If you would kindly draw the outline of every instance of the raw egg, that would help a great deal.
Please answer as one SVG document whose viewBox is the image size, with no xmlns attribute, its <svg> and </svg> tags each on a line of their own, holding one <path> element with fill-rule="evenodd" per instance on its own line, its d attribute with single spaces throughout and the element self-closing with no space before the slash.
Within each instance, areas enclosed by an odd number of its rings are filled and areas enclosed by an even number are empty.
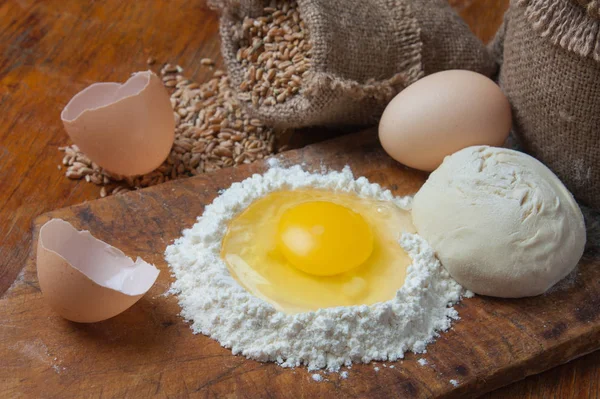
<svg viewBox="0 0 600 399">
<path fill-rule="evenodd" d="M 277 309 L 290 314 L 338 306 L 370 305 L 392 299 L 403 285 L 410 259 L 398 242 L 402 233 L 415 233 L 410 213 L 390 202 L 358 197 L 353 194 L 305 189 L 273 192 L 257 200 L 230 222 L 222 244 L 221 255 L 234 278 L 250 293 L 270 303 Z"/>
<path fill-rule="evenodd" d="M 167 157 L 174 141 L 175 122 L 174 115 L 169 96 L 160 78 L 150 71 L 135 73 L 125 84 L 113 83 L 95 83 L 74 96 L 63 110 L 61 116 L 66 131 L 75 144 L 94 162 L 112 173 L 129 176 L 148 173 L 159 167 Z"/>
<path fill-rule="evenodd" d="M 410 167 L 425 171 L 433 171 L 440 165 L 445 157 L 464 148 L 475 145 L 502 146 L 507 138 L 510 130 L 512 121 L 510 104 L 498 85 L 488 78 L 480 74 L 464 70 L 451 70 L 433 74 L 419 80 L 401 92 L 389 103 L 382 116 L 379 126 L 379 138 L 384 149 L 392 158 Z"/>
<path fill-rule="evenodd" d="M 63 317 L 71 321 L 87 323 L 101 321 L 117 315 L 135 304 L 153 285 L 160 272 L 157 268 L 139 258 L 135 262 L 119 250 L 94 237 L 87 231 L 78 231 L 69 223 L 59 219 L 52 219 L 40 228 L 37 253 L 37 269 L 39 284 L 45 299 L 53 309 Z"/>
</svg>

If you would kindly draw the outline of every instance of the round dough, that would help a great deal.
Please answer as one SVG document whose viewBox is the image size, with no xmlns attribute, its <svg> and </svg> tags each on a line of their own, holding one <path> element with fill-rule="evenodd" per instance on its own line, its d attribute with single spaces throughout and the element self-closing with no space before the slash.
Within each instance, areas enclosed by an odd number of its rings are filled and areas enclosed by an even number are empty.
<svg viewBox="0 0 600 399">
<path fill-rule="evenodd" d="M 584 252 L 586 234 L 583 216 L 571 194 L 554 174 L 539 161 L 523 153 L 507 149 L 484 146 L 474 146 L 462 150 L 446 158 L 440 167 L 432 173 L 427 181 L 415 196 L 412 211 L 413 221 L 418 233 L 430 243 L 442 263 L 454 279 L 466 288 L 478 294 L 510 298 L 532 296 L 542 294 L 573 270 Z"/>
</svg>

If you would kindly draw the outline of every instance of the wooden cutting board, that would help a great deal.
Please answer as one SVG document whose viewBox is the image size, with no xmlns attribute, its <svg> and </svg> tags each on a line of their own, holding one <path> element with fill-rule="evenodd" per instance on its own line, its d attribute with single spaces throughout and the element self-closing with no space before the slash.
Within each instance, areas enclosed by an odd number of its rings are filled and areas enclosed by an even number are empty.
<svg viewBox="0 0 600 399">
<path fill-rule="evenodd" d="M 33 230 L 35 249 L 39 227 L 51 218 L 61 218 L 120 248 L 130 256 L 140 256 L 162 269 L 158 281 L 148 294 L 129 310 L 110 320 L 94 324 L 77 324 L 63 320 L 45 304 L 37 282 L 34 252 L 16 282 L 0 300 L 0 397 L 184 397 L 190 395 L 204 397 L 372 397 L 379 398 L 472 397 L 544 370 L 600 348 L 600 261 L 597 254 L 588 253 L 576 271 L 546 295 L 528 299 L 510 300 L 477 297 L 465 300 L 456 306 L 462 319 L 420 355 L 408 354 L 403 361 L 354 365 L 344 380 L 337 374 L 324 375 L 324 382 L 315 382 L 305 368 L 285 369 L 271 363 L 260 363 L 236 356 L 206 336 L 194 335 L 178 315 L 179 309 L 175 298 L 164 295 L 172 280 L 162 255 L 167 245 L 180 235 L 182 229 L 190 227 L 220 190 L 255 173 L 266 170 L 266 164 L 259 162 L 100 200 L 48 213 L 37 219 Z M 385 155 L 377 141 L 375 132 L 371 130 L 283 154 L 280 158 L 284 164 L 305 163 L 308 169 L 320 169 L 321 165 L 338 170 L 348 163 L 357 176 L 365 176 L 401 195 L 414 193 L 424 181 L 425 175 L 401 166 Z M 417 360 L 423 358 L 428 362 L 422 366 Z"/>
</svg>

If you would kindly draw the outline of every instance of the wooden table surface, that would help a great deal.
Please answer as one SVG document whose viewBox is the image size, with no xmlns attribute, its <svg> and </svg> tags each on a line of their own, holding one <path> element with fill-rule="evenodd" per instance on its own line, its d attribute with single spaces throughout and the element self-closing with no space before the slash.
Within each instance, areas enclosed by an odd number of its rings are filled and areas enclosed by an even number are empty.
<svg viewBox="0 0 600 399">
<path fill-rule="evenodd" d="M 220 60 L 216 16 L 199 0 L 93 1 L 69 0 L 0 0 L 0 296 L 17 278 L 27 258 L 33 256 L 31 245 L 31 225 L 34 217 L 50 210 L 98 198 L 99 188 L 90 183 L 69 181 L 57 167 L 63 157 L 56 148 L 69 142 L 59 120 L 60 111 L 75 93 L 95 81 L 123 81 L 134 71 L 147 69 L 146 59 L 151 55 L 159 62 L 177 63 L 185 68 L 187 74 L 200 82 L 212 74 L 209 69 L 201 67 L 200 59 L 206 57 Z M 600 394 L 600 353 L 596 352 L 557 368 L 488 394 L 485 398 L 597 398 Z M 508 0 L 449 0 L 484 42 L 490 39 L 499 25 Z M 320 138 L 312 134 L 292 137 L 297 146 Z"/>
</svg>

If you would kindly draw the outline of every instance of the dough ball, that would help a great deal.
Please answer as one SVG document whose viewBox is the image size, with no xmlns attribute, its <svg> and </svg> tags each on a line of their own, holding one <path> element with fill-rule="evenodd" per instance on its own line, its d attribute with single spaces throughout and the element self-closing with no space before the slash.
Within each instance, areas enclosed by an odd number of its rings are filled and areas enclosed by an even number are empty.
<svg viewBox="0 0 600 399">
<path fill-rule="evenodd" d="M 533 296 L 543 293 L 573 270 L 582 256 L 586 240 L 586 234 L 583 216 L 571 194 L 554 174 L 539 161 L 523 153 L 507 149 L 474 145 L 445 158 L 440 167 L 433 172 L 414 198 L 412 214 L 414 224 L 418 231 L 431 245 L 442 263 L 456 281 L 477 294 L 510 298 Z"/>
</svg>

